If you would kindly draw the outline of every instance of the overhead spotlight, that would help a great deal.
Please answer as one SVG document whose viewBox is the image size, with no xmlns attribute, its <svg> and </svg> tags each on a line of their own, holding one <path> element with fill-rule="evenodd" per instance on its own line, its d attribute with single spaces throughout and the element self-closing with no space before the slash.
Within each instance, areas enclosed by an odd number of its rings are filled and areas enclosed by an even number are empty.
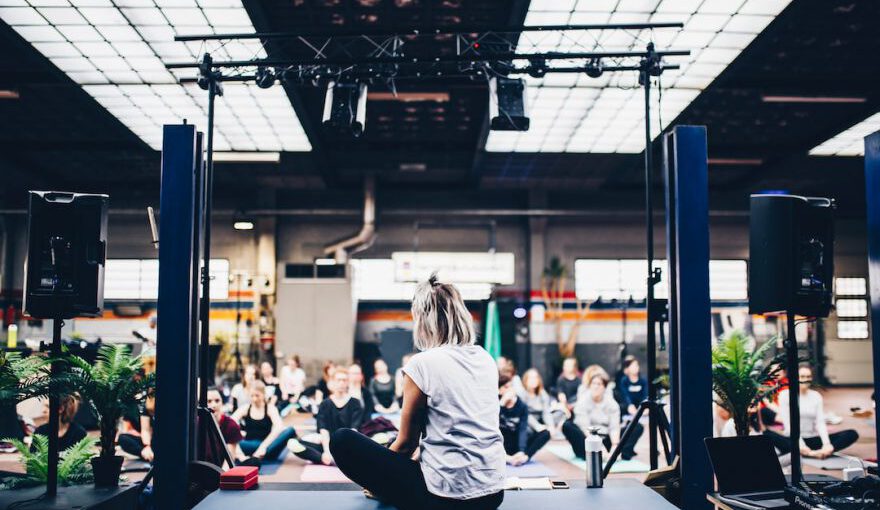
<svg viewBox="0 0 880 510">
<path fill-rule="evenodd" d="M 547 72 L 547 67 L 545 59 L 541 58 L 535 58 L 530 61 L 530 65 L 528 68 L 528 74 L 535 78 L 541 78 L 545 76 Z"/>
<path fill-rule="evenodd" d="M 212 58 L 209 53 L 205 53 L 198 64 L 198 70 L 197 85 L 203 90 L 209 90 L 211 76 L 213 72 L 212 65 Z"/>
<path fill-rule="evenodd" d="M 365 83 L 344 83 L 330 82 L 326 93 L 322 123 L 326 128 L 350 133 L 358 138 L 364 131 L 366 118 L 367 86 Z"/>
<path fill-rule="evenodd" d="M 276 76 L 273 70 L 269 68 L 265 67 L 258 67 L 255 75 L 255 79 L 257 86 L 263 89 L 267 89 L 273 86 L 276 80 Z"/>
<path fill-rule="evenodd" d="M 490 97 L 489 102 L 490 129 L 502 131 L 528 131 L 530 120 L 527 115 L 526 88 L 523 80 L 503 77 L 494 77 L 489 80 Z"/>
<path fill-rule="evenodd" d="M 596 78 L 601 77 L 604 72 L 604 70 L 600 59 L 591 59 L 586 65 L 584 70 L 587 75 L 592 78 Z"/>
<path fill-rule="evenodd" d="M 254 230 L 254 225 L 253 221 L 241 219 L 234 222 L 233 227 L 236 230 Z"/>
</svg>

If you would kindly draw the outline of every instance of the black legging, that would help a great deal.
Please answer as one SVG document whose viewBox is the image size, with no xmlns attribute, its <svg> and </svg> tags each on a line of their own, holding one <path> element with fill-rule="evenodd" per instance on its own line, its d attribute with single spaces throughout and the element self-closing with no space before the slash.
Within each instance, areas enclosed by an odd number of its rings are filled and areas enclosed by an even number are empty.
<svg viewBox="0 0 880 510">
<path fill-rule="evenodd" d="M 829 438 L 832 446 L 835 452 L 845 449 L 855 443 L 859 437 L 858 433 L 854 430 L 849 429 L 829 434 Z M 771 430 L 765 430 L 764 435 L 769 437 L 774 447 L 784 454 L 790 453 L 791 449 L 791 442 L 789 437 Z M 820 437 L 803 438 L 805 445 L 812 450 L 819 450 L 822 446 L 822 442 Z"/>
<path fill-rule="evenodd" d="M 551 438 L 550 431 L 544 430 L 540 432 L 530 432 L 528 436 L 526 448 L 523 452 L 530 460 Z M 513 455 L 519 452 L 518 435 L 514 432 L 509 432 L 501 431 L 504 438 L 504 446 L 505 450 L 508 455 Z"/>
<path fill-rule="evenodd" d="M 450 499 L 434 495 L 428 491 L 419 463 L 405 456 L 392 451 L 382 446 L 360 433 L 351 429 L 340 429 L 331 436 L 330 449 L 338 468 L 350 479 L 373 494 L 382 501 L 403 510 L 453 510 L 495 510 L 503 501 L 503 491 L 477 498 L 465 500 Z"/>
<path fill-rule="evenodd" d="M 125 452 L 143 459 L 141 453 L 145 446 L 140 436 L 132 434 L 121 433 L 118 437 L 118 443 L 121 449 Z"/>
<path fill-rule="evenodd" d="M 586 455 L 585 448 L 585 443 L 586 436 L 582 430 L 572 421 L 568 421 L 563 424 L 562 431 L 564 435 L 570 444 L 575 454 L 579 458 L 584 459 Z M 634 429 L 626 442 L 621 444 L 621 459 L 628 460 L 635 456 L 634 448 L 643 431 L 643 427 L 639 422 L 634 422 Z M 609 436 L 600 434 L 603 440 L 603 444 L 608 451 L 611 452 L 612 443 Z"/>
</svg>

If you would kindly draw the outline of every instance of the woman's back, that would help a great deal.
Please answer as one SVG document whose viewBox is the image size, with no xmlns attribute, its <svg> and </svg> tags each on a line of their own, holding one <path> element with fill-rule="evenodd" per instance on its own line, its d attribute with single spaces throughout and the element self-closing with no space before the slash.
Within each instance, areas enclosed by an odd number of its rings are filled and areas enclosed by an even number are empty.
<svg viewBox="0 0 880 510">
<path fill-rule="evenodd" d="M 420 460 L 428 490 L 437 495 L 459 499 L 468 499 L 494 493 L 503 489 L 505 456 L 502 437 L 499 428 L 497 368 L 492 358 L 481 346 L 445 346 L 429 349 L 414 356 L 403 370 L 428 398 L 427 422 Z"/>
</svg>

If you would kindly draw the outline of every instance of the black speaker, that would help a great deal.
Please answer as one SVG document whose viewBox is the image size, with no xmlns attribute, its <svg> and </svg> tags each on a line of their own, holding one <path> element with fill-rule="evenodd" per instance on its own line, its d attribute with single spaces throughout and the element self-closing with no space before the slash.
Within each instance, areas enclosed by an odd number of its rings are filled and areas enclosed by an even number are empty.
<svg viewBox="0 0 880 510">
<path fill-rule="evenodd" d="M 527 103 L 525 82 L 521 79 L 494 77 L 489 81 L 490 96 L 489 107 L 490 129 L 498 131 L 528 131 L 530 123 L 527 110 Z"/>
<path fill-rule="evenodd" d="M 833 214 L 834 204 L 832 199 L 783 195 L 752 195 L 750 207 L 749 306 L 750 313 L 789 312 L 812 317 L 827 317 L 832 305 L 833 256 L 834 246 Z"/>
<path fill-rule="evenodd" d="M 48 192 L 30 191 L 29 196 L 28 229 L 28 251 L 25 263 L 24 312 L 34 318 L 68 318 L 100 315 L 103 305 L 104 269 L 106 254 L 108 196 L 103 195 L 62 192 Z"/>
</svg>

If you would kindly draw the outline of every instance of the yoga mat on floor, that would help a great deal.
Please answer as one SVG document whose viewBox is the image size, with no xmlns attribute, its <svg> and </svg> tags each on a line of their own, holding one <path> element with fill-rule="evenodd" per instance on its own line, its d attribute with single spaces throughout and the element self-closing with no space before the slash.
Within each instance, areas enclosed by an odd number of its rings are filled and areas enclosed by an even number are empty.
<svg viewBox="0 0 880 510">
<path fill-rule="evenodd" d="M 288 451 L 285 447 L 277 459 L 270 461 L 263 461 L 259 469 L 259 475 L 272 475 L 276 473 L 284 462 L 284 460 L 288 454 Z"/>
<path fill-rule="evenodd" d="M 323 465 L 309 464 L 304 467 L 300 480 L 301 482 L 328 483 L 351 482 L 337 467 Z"/>
<path fill-rule="evenodd" d="M 825 470 L 842 470 L 848 467 L 861 467 L 858 461 L 845 457 L 837 455 L 833 455 L 825 459 L 819 459 L 802 457 L 802 463 L 807 465 Z M 866 465 L 871 463 L 866 462 Z"/>
<path fill-rule="evenodd" d="M 126 459 L 123 464 L 121 472 L 125 473 L 132 472 L 146 472 L 150 470 L 151 464 L 141 459 Z"/>
<path fill-rule="evenodd" d="M 565 444 L 552 444 L 544 448 L 549 451 L 561 459 L 568 462 L 582 470 L 586 470 L 586 464 L 584 460 L 577 458 L 569 445 Z M 650 465 L 635 459 L 625 460 L 618 458 L 611 469 L 610 473 L 646 473 L 650 471 Z M 603 460 L 607 462 L 608 457 L 605 455 Z"/>
<path fill-rule="evenodd" d="M 500 510 L 532 510 L 546 508 L 621 510 L 643 509 L 648 510 L 678 510 L 657 493 L 635 480 L 623 479 L 606 480 L 604 489 L 598 490 L 585 490 L 582 482 L 573 483 L 570 490 L 536 490 L 506 491 Z M 291 491 L 265 490 L 261 488 L 253 491 L 215 491 L 197 506 L 196 510 L 258 510 L 291 508 L 295 504 L 296 508 L 346 510 L 383 510 L 392 508 L 373 500 L 366 499 L 360 491 Z"/>
<path fill-rule="evenodd" d="M 538 477 L 551 477 L 556 476 L 556 472 L 545 465 L 539 462 L 532 460 L 525 464 L 518 466 L 506 465 L 506 476 L 509 477 L 527 478 Z"/>
</svg>

